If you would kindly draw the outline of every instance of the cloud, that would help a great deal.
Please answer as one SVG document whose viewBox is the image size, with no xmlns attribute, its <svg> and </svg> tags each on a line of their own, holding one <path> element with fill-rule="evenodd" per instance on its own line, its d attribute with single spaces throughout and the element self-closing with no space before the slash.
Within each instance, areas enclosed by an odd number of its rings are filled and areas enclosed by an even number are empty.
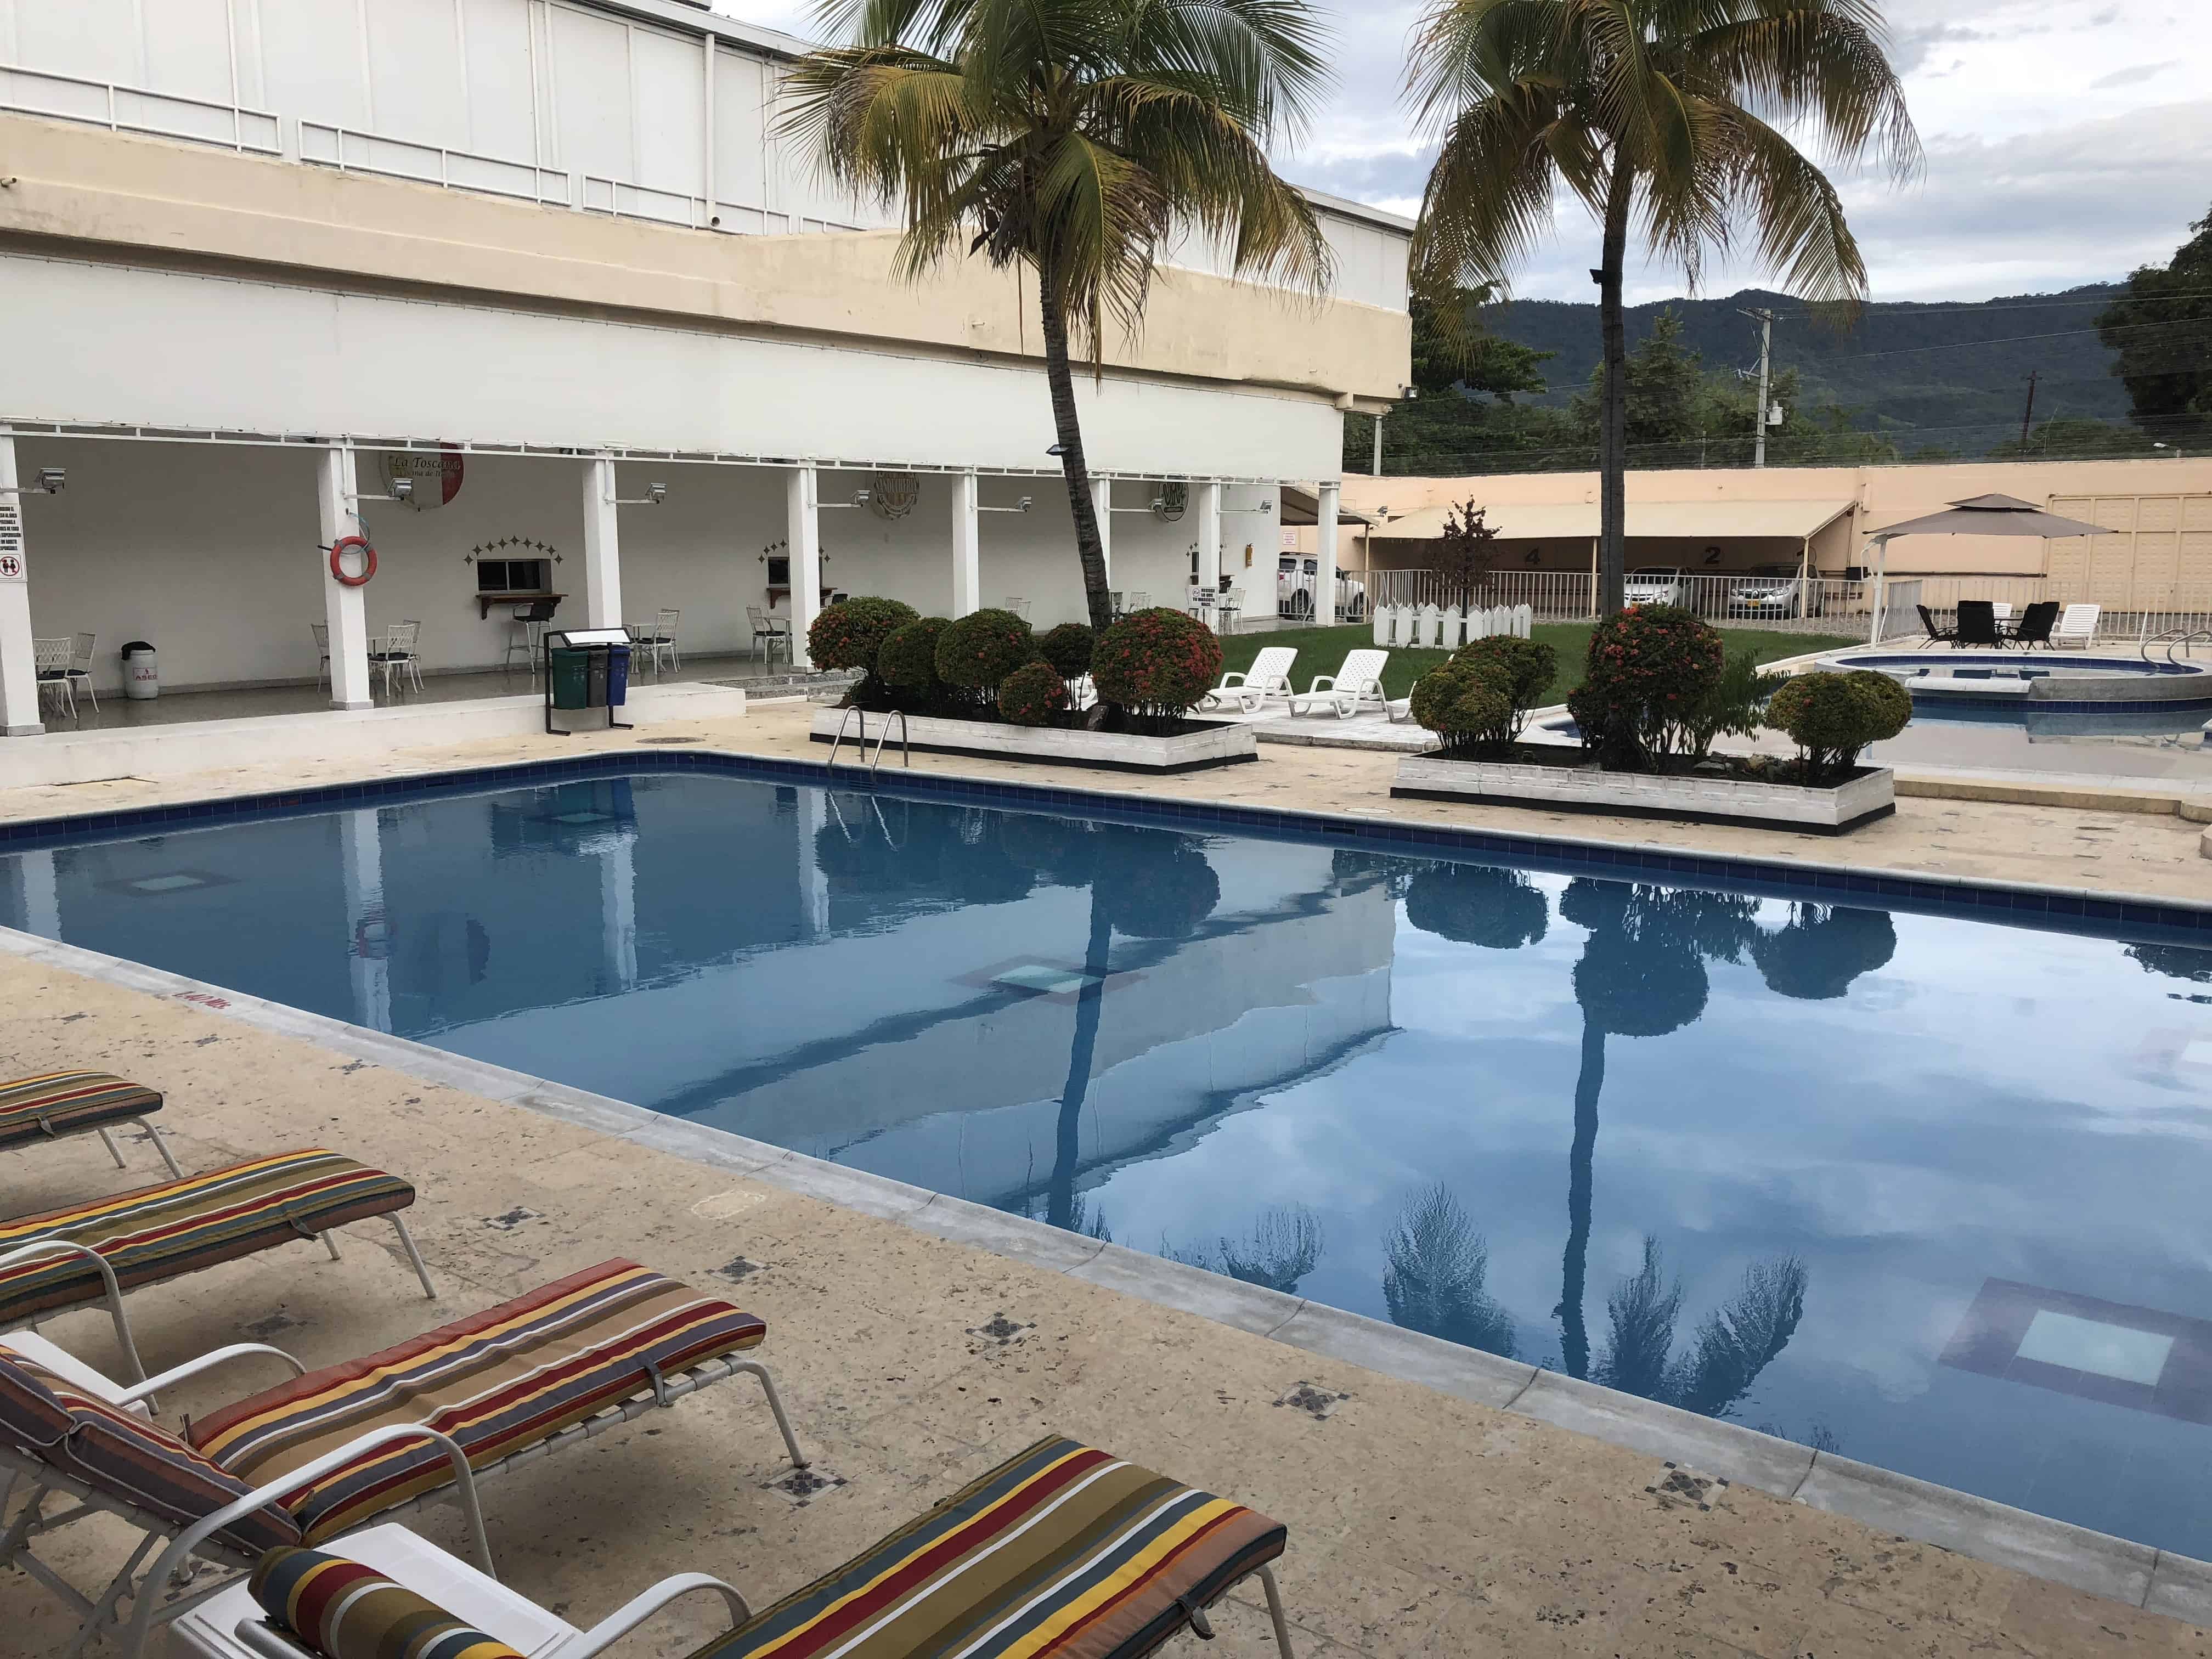
<svg viewBox="0 0 2212 1659">
<path fill-rule="evenodd" d="M 2087 83 L 2090 91 L 2107 90 L 2133 85 L 2178 65 L 2179 60 L 2168 60 L 2159 63 L 2135 65 L 2112 72 Z"/>
</svg>

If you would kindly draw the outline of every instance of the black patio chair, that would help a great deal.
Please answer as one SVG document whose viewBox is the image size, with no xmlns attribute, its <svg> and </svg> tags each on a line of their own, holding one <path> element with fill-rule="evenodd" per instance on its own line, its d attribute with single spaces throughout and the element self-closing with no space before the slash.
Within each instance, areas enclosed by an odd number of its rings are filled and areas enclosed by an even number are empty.
<svg viewBox="0 0 2212 1659">
<path fill-rule="evenodd" d="M 2052 633 L 2061 609 L 2059 601 L 2039 601 L 2027 605 L 2012 636 L 2014 642 L 2027 649 L 2039 644 L 2047 649 L 2052 648 Z"/>
<path fill-rule="evenodd" d="M 1996 623 L 1993 601 L 1961 599 L 1957 605 L 1958 625 L 1952 640 L 1954 648 L 1971 647 L 2002 647 L 2006 641 Z"/>
<path fill-rule="evenodd" d="M 1923 604 L 1916 606 L 1927 636 L 1922 647 L 1936 643 L 1954 641 L 1957 637 L 1955 629 L 1946 629 L 1939 624 L 1929 607 Z"/>
</svg>

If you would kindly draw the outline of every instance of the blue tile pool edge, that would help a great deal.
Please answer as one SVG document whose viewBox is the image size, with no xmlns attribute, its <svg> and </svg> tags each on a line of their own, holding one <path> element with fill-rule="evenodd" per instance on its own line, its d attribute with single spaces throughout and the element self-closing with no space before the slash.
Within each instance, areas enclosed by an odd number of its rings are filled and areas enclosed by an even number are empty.
<svg viewBox="0 0 2212 1659">
<path fill-rule="evenodd" d="M 1745 891 L 1785 900 L 1907 910 L 2103 937 L 2149 938 L 2212 946 L 2212 902 L 1954 876 L 1939 877 L 1806 860 L 1724 854 L 1689 848 L 1584 840 L 1565 835 L 1419 823 L 1378 810 L 1331 812 L 1006 781 L 948 772 L 902 773 L 872 781 L 876 792 L 948 804 L 1054 811 L 1135 824 L 1371 848 L 1409 857 L 1466 855 L 1565 874 Z M 404 796 L 431 798 L 611 776 L 700 772 L 750 780 L 866 790 L 872 780 L 852 768 L 706 747 L 647 754 L 630 748 L 574 757 L 427 773 L 0 823 L 0 851 L 260 818 L 307 815 Z"/>
<path fill-rule="evenodd" d="M 1455 1344 L 902 1182 L 324 1016 L 16 930 L 0 928 L 0 951 L 322 1047 L 438 1085 L 459 1089 L 952 1242 L 1114 1290 L 1298 1349 L 1598 1439 L 1990 1564 L 2198 1626 L 2212 1628 L 2212 1564 L 2136 1543 Z"/>
</svg>

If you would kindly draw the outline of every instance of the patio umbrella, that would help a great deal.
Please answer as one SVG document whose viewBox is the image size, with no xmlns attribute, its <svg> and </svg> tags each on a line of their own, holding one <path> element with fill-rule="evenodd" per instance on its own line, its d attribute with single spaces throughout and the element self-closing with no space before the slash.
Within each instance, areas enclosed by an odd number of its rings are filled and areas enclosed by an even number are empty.
<svg viewBox="0 0 2212 1659">
<path fill-rule="evenodd" d="M 1886 635 L 1886 559 L 1888 543 L 1899 536 L 1924 534 L 1960 534 L 1992 536 L 2025 536 L 2045 539 L 2117 533 L 2100 526 L 2050 513 L 2027 501 L 2001 494 L 1988 494 L 1951 503 L 1945 510 L 1875 531 L 1869 538 L 1876 553 L 1875 641 L 1878 644 Z"/>
</svg>

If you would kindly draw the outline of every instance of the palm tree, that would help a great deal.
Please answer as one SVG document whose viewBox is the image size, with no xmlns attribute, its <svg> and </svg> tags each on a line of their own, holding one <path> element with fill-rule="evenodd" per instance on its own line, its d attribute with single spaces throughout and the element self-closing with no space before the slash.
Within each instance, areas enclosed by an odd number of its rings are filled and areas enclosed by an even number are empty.
<svg viewBox="0 0 2212 1659">
<path fill-rule="evenodd" d="M 1499 283 L 1552 222 L 1554 189 L 1561 185 L 1582 201 L 1603 228 L 1598 282 L 1602 335 L 1601 615 L 1622 608 L 1625 556 L 1626 400 L 1622 278 L 1632 223 L 1652 254 L 1682 266 L 1693 286 L 1706 257 L 1727 252 L 1747 228 L 1759 262 L 1814 301 L 1856 302 L 1866 295 L 1867 271 L 1833 185 L 1795 141 L 1813 140 L 1836 162 L 1869 157 L 1900 180 L 1917 171 L 1921 152 L 1897 75 L 1884 56 L 1877 0 L 1431 0 L 1412 41 L 1408 91 L 1422 124 L 1441 138 L 1413 242 L 1416 285 L 1434 294 L 1466 283 Z"/>
<path fill-rule="evenodd" d="M 1306 198 L 1271 169 L 1268 143 L 1300 130 L 1326 78 L 1320 21 L 1307 0 L 819 0 L 817 25 L 852 44 L 809 53 L 787 76 L 784 132 L 805 142 L 830 179 L 904 215 L 900 274 L 916 281 L 953 252 L 983 252 L 997 268 L 1026 267 L 1035 276 L 1052 410 L 1093 627 L 1110 624 L 1106 573 L 1074 396 L 1072 355 L 1079 349 L 1102 376 L 1109 313 L 1126 333 L 1139 327 L 1163 246 L 1186 230 L 1218 246 L 1232 275 L 1324 291 L 1332 268 L 1328 246 Z"/>
</svg>

